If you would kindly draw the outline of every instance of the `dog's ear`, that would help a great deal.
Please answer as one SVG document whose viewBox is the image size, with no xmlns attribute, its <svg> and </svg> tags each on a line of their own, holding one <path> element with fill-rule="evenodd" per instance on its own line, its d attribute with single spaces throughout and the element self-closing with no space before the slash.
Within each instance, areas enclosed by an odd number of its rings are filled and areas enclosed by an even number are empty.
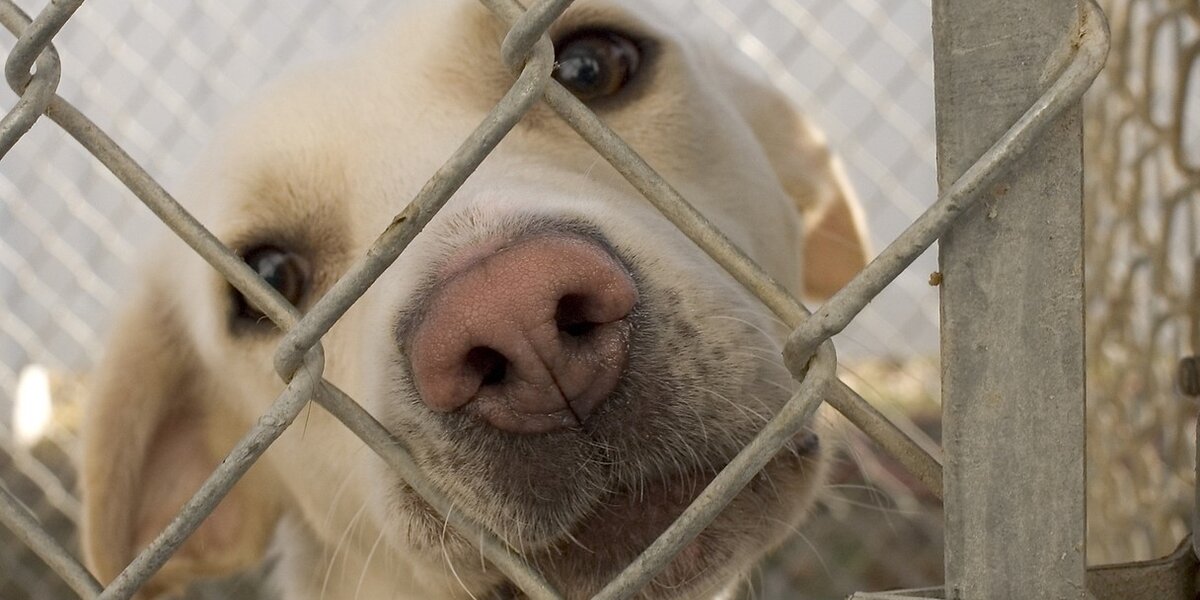
<svg viewBox="0 0 1200 600">
<path fill-rule="evenodd" d="M 736 89 L 736 101 L 761 144 L 783 187 L 793 199 L 804 218 L 805 228 L 803 267 L 803 288 L 806 295 L 825 300 L 842 287 L 867 264 L 871 253 L 869 240 L 858 200 L 848 182 L 841 163 L 828 146 L 823 134 L 795 109 L 779 91 L 767 85 L 744 78 Z"/>
<path fill-rule="evenodd" d="M 101 581 L 111 581 L 175 516 L 182 504 L 191 497 L 223 457 L 242 430 L 235 431 L 216 410 L 216 380 L 204 370 L 184 331 L 179 310 L 169 302 L 162 286 L 151 283 L 121 318 L 95 376 L 85 409 L 81 482 L 83 495 L 83 544 L 87 562 Z M 261 559 L 278 516 L 278 504 L 258 467 L 251 470 L 142 592 L 145 598 L 177 590 L 198 578 L 223 576 L 256 565 Z"/>
</svg>

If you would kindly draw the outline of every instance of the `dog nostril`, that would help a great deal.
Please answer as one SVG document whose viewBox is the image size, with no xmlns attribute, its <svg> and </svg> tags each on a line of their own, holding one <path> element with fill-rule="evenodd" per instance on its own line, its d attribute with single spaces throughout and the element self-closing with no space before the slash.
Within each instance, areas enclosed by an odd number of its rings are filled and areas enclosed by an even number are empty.
<svg viewBox="0 0 1200 600">
<path fill-rule="evenodd" d="M 585 317 L 585 307 L 586 301 L 585 297 L 575 294 L 567 294 L 559 300 L 556 311 L 555 318 L 558 330 L 568 336 L 577 338 L 585 336 L 600 325 L 589 320 Z"/>
<path fill-rule="evenodd" d="M 588 322 L 579 322 L 577 323 L 572 323 L 560 324 L 559 330 L 571 337 L 583 337 L 595 329 L 599 324 Z"/>
<path fill-rule="evenodd" d="M 477 347 L 471 349 L 467 354 L 465 362 L 467 368 L 481 378 L 481 387 L 503 383 L 507 375 L 509 361 L 499 352 L 491 348 L 485 347 Z"/>
<path fill-rule="evenodd" d="M 432 297 L 409 342 L 413 382 L 424 404 L 438 413 L 449 413 L 462 409 L 502 431 L 524 434 L 546 433 L 582 425 L 618 387 L 628 363 L 632 312 L 639 295 L 632 277 L 604 247 L 591 240 L 569 236 L 547 235 L 523 239 L 468 266 L 446 281 Z"/>
</svg>

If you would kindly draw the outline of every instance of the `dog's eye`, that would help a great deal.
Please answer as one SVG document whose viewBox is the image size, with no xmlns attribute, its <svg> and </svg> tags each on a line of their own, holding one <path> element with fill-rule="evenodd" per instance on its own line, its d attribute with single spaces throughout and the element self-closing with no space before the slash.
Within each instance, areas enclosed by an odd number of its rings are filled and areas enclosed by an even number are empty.
<svg viewBox="0 0 1200 600">
<path fill-rule="evenodd" d="M 556 49 L 556 63 L 553 76 L 577 97 L 585 101 L 611 95 L 621 90 L 631 79 L 639 67 L 640 53 L 638 46 L 628 38 L 610 31 L 584 31 L 560 41 Z"/>
<path fill-rule="evenodd" d="M 308 264 L 300 255 L 271 246 L 258 246 L 242 253 L 243 260 L 286 299 L 294 305 L 298 305 L 305 292 L 308 282 Z M 242 294 L 233 290 L 235 318 L 241 321 L 266 322 L 265 316 L 250 304 Z"/>
</svg>

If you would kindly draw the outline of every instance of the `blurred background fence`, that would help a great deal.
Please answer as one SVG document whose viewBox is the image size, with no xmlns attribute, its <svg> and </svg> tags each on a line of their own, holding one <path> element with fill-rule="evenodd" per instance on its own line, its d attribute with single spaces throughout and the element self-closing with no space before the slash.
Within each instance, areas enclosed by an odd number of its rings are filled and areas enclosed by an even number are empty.
<svg viewBox="0 0 1200 600">
<path fill-rule="evenodd" d="M 1090 556 L 1093 562 L 1147 557 L 1167 551 L 1181 536 L 1190 513 L 1192 437 L 1187 421 L 1195 408 L 1173 392 L 1173 362 L 1192 348 L 1186 330 L 1191 277 L 1189 257 L 1197 256 L 1200 87 L 1195 61 L 1199 4 L 1194 0 L 1114 0 L 1108 3 L 1114 31 L 1113 57 L 1089 98 L 1089 382 Z M 113 310 L 120 305 L 142 242 L 162 227 L 123 186 L 52 123 L 42 121 L 0 162 L 0 484 L 23 500 L 62 540 L 71 542 L 79 510 L 70 458 L 74 451 L 73 404 L 100 349 Z M 394 10 L 397 3 L 380 0 L 198 0 L 187 2 L 88 0 L 55 39 L 64 65 L 59 92 L 96 121 L 171 191 L 219 118 L 251 89 L 297 62 L 332 51 Z M 935 196 L 930 6 L 928 0 L 645 0 L 669 19 L 768 76 L 827 131 L 864 203 L 874 240 L 879 248 L 896 236 Z M 760 598 L 842 598 L 852 590 L 918 586 L 941 581 L 940 508 L 898 469 L 854 434 L 820 516 L 754 577 Z M 937 290 L 928 283 L 936 263 L 929 253 L 878 297 L 837 341 L 849 383 L 909 429 L 938 437 Z M 6 531 L 0 528 L 0 600 L 68 598 L 70 592 Z M 252 576 L 215 591 L 196 590 L 195 597 L 259 597 Z M 45 429 L 36 403 L 14 412 L 17 398 L 37 399 L 43 387 L 52 390 L 57 408 Z M 27 13 L 40 11 L 44 0 L 21 0 Z M 16 96 L 3 89 L 0 107 L 10 107 Z M 13 38 L 0 34 L 0 52 L 11 50 Z"/>
<path fill-rule="evenodd" d="M 1166 554 L 1186 535 L 1194 508 L 1196 400 L 1180 395 L 1174 374 L 1180 357 L 1200 354 L 1200 202 L 1200 2 L 1193 0 L 1109 0 L 1106 5 L 1113 36 L 1109 62 L 1089 93 L 1085 131 L 1086 258 L 1088 387 L 1088 555 L 1091 562 L 1145 559 Z"/>
</svg>

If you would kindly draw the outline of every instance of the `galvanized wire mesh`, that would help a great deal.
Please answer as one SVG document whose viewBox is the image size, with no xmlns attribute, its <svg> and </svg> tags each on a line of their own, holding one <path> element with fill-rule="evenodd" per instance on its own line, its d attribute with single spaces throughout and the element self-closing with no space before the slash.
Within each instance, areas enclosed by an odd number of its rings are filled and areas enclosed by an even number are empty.
<svg viewBox="0 0 1200 600">
<path fill-rule="evenodd" d="M 1195 402 L 1180 395 L 1175 384 L 1175 365 L 1182 357 L 1200 353 L 1193 331 L 1198 303 L 1194 262 L 1200 255 L 1200 65 L 1200 4 L 1186 1 L 1119 0 L 1107 2 L 1114 43 L 1107 65 L 1086 103 L 1087 220 L 1088 367 L 1088 483 L 1089 561 L 1102 563 L 1165 556 L 1188 531 L 1194 496 Z"/>
<path fill-rule="evenodd" d="M 0 448 L 12 461 L 3 480 L 49 524 L 56 524 L 56 539 L 70 541 L 78 511 L 71 466 L 44 456 L 74 450 L 72 427 L 58 427 L 55 440 L 29 449 L 15 442 L 11 417 L 19 371 L 31 362 L 61 373 L 84 372 L 94 362 L 140 244 L 159 225 L 126 188 L 58 128 L 42 120 L 6 158 L 0 171 Z M 84 4 L 54 39 L 64 66 L 59 91 L 92 117 L 168 188 L 209 136 L 212 123 L 246 92 L 295 63 L 323 53 L 360 33 L 393 3 L 371 0 L 352 2 L 214 2 L 166 3 L 92 0 Z M 929 7 L 928 0 L 772 2 L 670 0 L 655 3 L 694 34 L 728 48 L 728 54 L 762 70 L 820 122 L 849 165 L 849 173 L 868 208 L 871 229 L 880 246 L 917 215 L 934 192 Z M 936 294 L 919 271 L 902 277 L 855 329 L 845 336 L 845 353 L 928 354 L 936 348 Z M 61 598 L 67 593 L 56 577 L 44 577 L 42 562 L 21 546 L 5 543 L 0 554 L 0 572 L 14 592 L 0 597 Z M 16 100 L 9 90 L 0 89 L 4 107 Z M 834 578 L 854 581 L 833 562 Z M 12 38 L 0 35 L 0 49 L 11 50 Z M 42 6 L 33 0 L 21 3 L 32 13 Z M 927 258 L 920 271 L 933 270 Z"/>
<path fill-rule="evenodd" d="M 174 203 L 168 194 L 83 114 L 54 94 L 58 81 L 59 56 L 45 46 L 81 3 L 69 0 L 50 5 L 31 25 L 10 2 L 0 3 L 0 19 L 12 32 L 27 32 L 9 55 L 8 81 L 23 96 L 0 129 L 0 141 L 11 145 L 43 110 L 95 156 L 165 222 L 286 332 L 276 355 L 277 370 L 289 386 L 164 532 L 103 592 L 8 493 L 0 494 L 0 515 L 18 536 L 52 565 L 77 594 L 87 597 L 127 597 L 155 572 L 246 469 L 312 399 L 317 401 L 355 432 L 454 526 L 480 542 L 483 554 L 531 597 L 558 597 L 503 541 L 462 516 L 450 514 L 447 500 L 427 482 L 399 443 L 345 394 L 320 378 L 324 360 L 318 339 L 362 293 L 482 159 L 534 102 L 544 100 L 673 222 L 795 330 L 784 358 L 794 374 L 808 373 L 792 400 L 708 487 L 678 521 L 596 597 L 623 597 L 643 584 L 717 512 L 825 399 L 884 447 L 933 492 L 940 491 L 940 471 L 935 458 L 833 377 L 835 360 L 828 337 L 839 332 L 907 266 L 913 262 L 995 176 L 1036 141 L 1040 131 L 1091 83 L 1107 45 L 1100 16 L 1084 4 L 1075 57 L 1023 118 L 854 281 L 809 319 L 807 311 L 731 245 L 580 103 L 548 78 L 553 55 L 547 41 L 538 37 L 570 1 L 543 1 L 525 13 L 514 1 L 495 0 L 483 2 L 514 26 L 501 54 L 518 75 L 512 89 L 437 175 L 379 238 L 371 254 L 359 261 L 303 318 L 232 253 Z M 921 129 L 878 102 L 891 85 L 874 85 L 850 64 L 849 76 L 875 110 L 892 115 L 889 123 L 909 144 L 921 143 Z M 12 260 L 22 290 L 57 309 L 64 308 L 51 287 Z M 83 320 L 61 317 L 65 334 L 88 359 L 88 330 Z M 83 255 L 74 255 L 64 243 L 55 258 L 77 277 L 88 281 Z M 792 4 L 770 4 L 799 28 L 805 14 Z M 113 296 L 113 290 L 94 280 L 88 292 L 97 302 Z M 23 334 L 24 350 L 36 354 L 35 338 Z M 844 54 L 833 55 L 835 65 L 845 68 Z M 895 31 L 883 27 L 888 37 L 900 39 Z M 754 46 L 744 35 L 738 42 Z"/>
</svg>

